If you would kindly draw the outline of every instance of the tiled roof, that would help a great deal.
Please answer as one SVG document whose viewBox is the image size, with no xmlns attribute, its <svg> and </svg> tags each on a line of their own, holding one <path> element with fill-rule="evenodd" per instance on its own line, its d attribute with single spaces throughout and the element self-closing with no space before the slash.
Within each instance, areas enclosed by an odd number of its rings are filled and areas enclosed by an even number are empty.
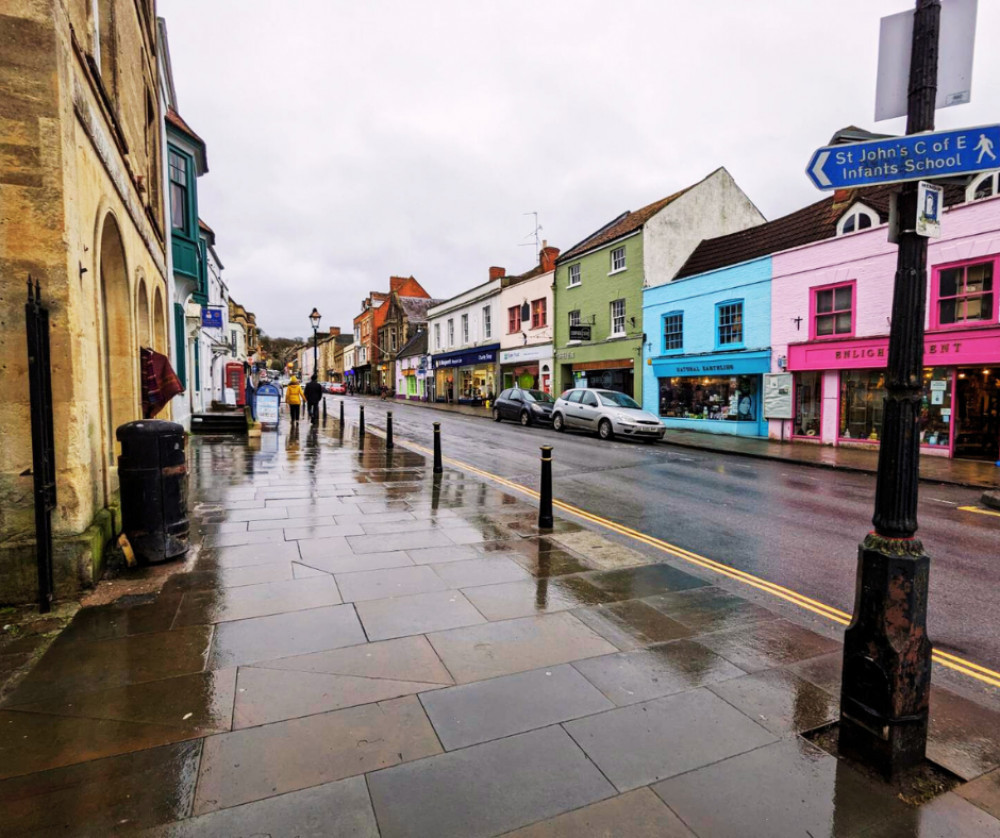
<svg viewBox="0 0 1000 838">
<path fill-rule="evenodd" d="M 402 309 L 410 323 L 414 324 L 426 322 L 428 318 L 427 311 L 431 307 L 445 301 L 420 297 L 399 296 L 397 298 Z"/>
<path fill-rule="evenodd" d="M 186 122 L 174 109 L 168 107 L 165 117 L 165 120 L 179 130 L 186 134 L 195 141 L 204 145 L 204 141 Z"/>
<path fill-rule="evenodd" d="M 838 219 L 854 204 L 860 202 L 876 211 L 883 223 L 888 220 L 890 197 L 893 191 L 898 190 L 898 185 L 887 185 L 863 189 L 837 190 L 833 195 L 778 219 L 734 233 L 702 241 L 676 275 L 676 279 L 692 276 L 776 253 L 809 243 L 835 237 Z M 960 187 L 946 187 L 945 204 L 949 206 L 964 200 L 964 190 Z"/>
<path fill-rule="evenodd" d="M 541 275 L 546 272 L 544 266 L 538 265 L 530 270 L 522 274 L 511 277 L 504 278 L 506 283 L 505 287 L 510 287 L 521 283 L 533 278 Z"/>
<path fill-rule="evenodd" d="M 426 330 L 419 330 L 399 351 L 396 357 L 408 357 L 427 354 L 428 335 Z"/>
<path fill-rule="evenodd" d="M 622 214 L 559 256 L 557 263 L 561 264 L 583 253 L 613 241 L 635 231 L 644 225 L 651 217 L 691 189 L 692 185 L 635 211 L 628 211 Z"/>
</svg>

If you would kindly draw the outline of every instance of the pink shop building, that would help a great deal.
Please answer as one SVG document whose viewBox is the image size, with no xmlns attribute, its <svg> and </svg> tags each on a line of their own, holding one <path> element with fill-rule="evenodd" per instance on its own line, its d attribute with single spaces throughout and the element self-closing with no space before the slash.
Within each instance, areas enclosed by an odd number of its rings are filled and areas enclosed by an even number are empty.
<svg viewBox="0 0 1000 838">
<path fill-rule="evenodd" d="M 793 374 L 793 419 L 769 421 L 770 438 L 845 446 L 876 446 L 880 441 L 896 248 L 886 240 L 884 193 L 876 192 L 852 202 L 838 219 L 836 237 L 773 255 L 772 264 L 772 370 Z M 993 173 L 977 178 L 968 189 L 949 188 L 941 238 L 929 242 L 924 382 L 920 432 L 922 449 L 926 454 L 997 461 L 1000 457 L 1000 324 L 997 288 L 1000 265 L 1000 175 Z"/>
</svg>

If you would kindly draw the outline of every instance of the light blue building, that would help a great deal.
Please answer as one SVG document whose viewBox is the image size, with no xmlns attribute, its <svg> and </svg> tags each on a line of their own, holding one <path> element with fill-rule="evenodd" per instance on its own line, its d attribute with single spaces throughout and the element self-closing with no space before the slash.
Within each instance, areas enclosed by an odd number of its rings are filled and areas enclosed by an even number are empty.
<svg viewBox="0 0 1000 838">
<path fill-rule="evenodd" d="M 767 436 L 767 423 L 763 415 L 763 374 L 770 372 L 771 302 L 771 257 L 764 256 L 721 268 L 699 271 L 699 264 L 717 262 L 717 254 L 709 252 L 704 260 L 698 252 L 719 240 L 702 243 L 671 283 L 643 291 L 643 320 L 645 333 L 643 373 L 643 407 L 659 416 L 668 428 L 747 436 Z M 754 239 L 754 229 L 723 239 Z"/>
</svg>

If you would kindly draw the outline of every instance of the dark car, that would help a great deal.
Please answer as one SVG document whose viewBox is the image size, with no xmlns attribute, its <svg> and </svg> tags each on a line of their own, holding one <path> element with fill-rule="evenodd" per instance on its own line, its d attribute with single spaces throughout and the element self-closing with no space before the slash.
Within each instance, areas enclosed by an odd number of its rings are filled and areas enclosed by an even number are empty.
<svg viewBox="0 0 1000 838">
<path fill-rule="evenodd" d="M 552 422 L 552 411 L 555 401 L 552 396 L 542 391 L 528 389 L 513 388 L 502 391 L 495 401 L 492 411 L 493 419 L 498 422 L 504 419 L 518 421 L 525 426 L 538 422 L 547 424 Z"/>
</svg>

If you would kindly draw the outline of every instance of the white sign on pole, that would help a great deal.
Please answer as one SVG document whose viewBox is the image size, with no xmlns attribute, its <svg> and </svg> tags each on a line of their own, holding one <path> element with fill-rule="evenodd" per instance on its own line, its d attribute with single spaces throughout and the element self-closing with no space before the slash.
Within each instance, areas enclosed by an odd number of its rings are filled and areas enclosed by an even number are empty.
<svg viewBox="0 0 1000 838">
<path fill-rule="evenodd" d="M 943 209 L 944 195 L 944 188 L 925 181 L 919 181 L 918 188 L 917 216 L 915 227 L 915 231 L 918 235 L 933 238 L 941 238 L 941 213 Z"/>
<path fill-rule="evenodd" d="M 936 109 L 970 102 L 977 0 L 942 0 L 941 9 Z M 875 121 L 879 121 L 906 115 L 914 11 L 910 10 L 881 18 L 876 95 Z"/>
</svg>

